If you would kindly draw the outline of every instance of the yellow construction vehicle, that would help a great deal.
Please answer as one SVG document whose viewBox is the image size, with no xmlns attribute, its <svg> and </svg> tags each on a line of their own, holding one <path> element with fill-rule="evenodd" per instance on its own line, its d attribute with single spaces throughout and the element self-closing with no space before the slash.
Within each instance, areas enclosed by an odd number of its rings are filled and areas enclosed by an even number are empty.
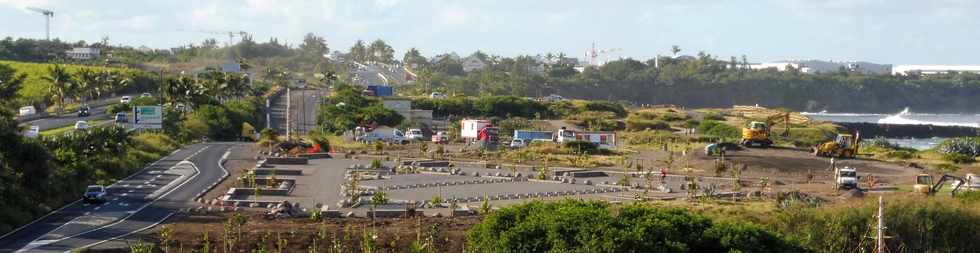
<svg viewBox="0 0 980 253">
<path fill-rule="evenodd" d="M 781 113 L 767 117 L 765 122 L 755 121 L 750 122 L 747 127 L 742 127 L 742 134 L 741 145 L 748 147 L 752 147 L 758 145 L 762 147 L 768 147 L 774 143 L 770 138 L 772 126 L 773 128 L 775 123 L 781 123 L 785 125 L 785 131 L 783 132 L 783 136 L 788 136 L 790 126 L 789 113 Z"/>
<path fill-rule="evenodd" d="M 859 133 L 857 135 L 845 134 L 838 134 L 834 140 L 819 144 L 812 149 L 815 156 L 846 158 L 853 158 L 858 154 L 860 140 Z"/>
<path fill-rule="evenodd" d="M 943 174 L 941 178 L 934 184 L 932 175 L 923 173 L 916 176 L 916 183 L 913 187 L 914 192 L 917 193 L 929 195 L 933 195 L 939 191 L 942 187 L 946 181 L 956 180 L 957 182 L 952 187 L 951 195 L 955 195 L 956 193 L 967 181 L 959 177 L 946 174 Z"/>
</svg>

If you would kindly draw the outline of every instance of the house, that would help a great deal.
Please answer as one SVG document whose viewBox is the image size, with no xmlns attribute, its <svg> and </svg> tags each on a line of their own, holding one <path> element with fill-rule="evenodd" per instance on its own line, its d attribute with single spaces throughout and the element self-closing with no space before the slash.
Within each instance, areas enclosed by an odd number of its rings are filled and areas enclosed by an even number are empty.
<svg viewBox="0 0 980 253">
<path fill-rule="evenodd" d="M 66 52 L 66 56 L 71 59 L 76 60 L 89 60 L 94 59 L 99 57 L 102 50 L 98 48 L 82 47 L 77 47 L 70 50 Z"/>
<path fill-rule="evenodd" d="M 461 64 L 464 72 L 469 72 L 486 68 L 489 64 L 476 53 L 473 54 L 463 59 L 462 60 Z"/>
<path fill-rule="evenodd" d="M 786 71 L 790 66 L 802 73 L 814 74 L 821 73 L 833 73 L 841 71 L 858 72 L 866 74 L 881 75 L 892 73 L 892 65 L 888 64 L 882 64 L 860 61 L 842 61 L 804 60 L 788 60 L 765 63 L 757 63 L 748 65 L 752 69 L 768 69 L 772 68 L 781 71 Z"/>
<path fill-rule="evenodd" d="M 447 54 L 442 54 L 435 56 L 434 57 L 430 59 L 430 63 L 433 64 L 437 64 L 442 61 L 448 59 L 448 60 L 452 60 L 458 62 L 462 59 L 460 57 L 456 52 L 452 52 Z"/>
</svg>

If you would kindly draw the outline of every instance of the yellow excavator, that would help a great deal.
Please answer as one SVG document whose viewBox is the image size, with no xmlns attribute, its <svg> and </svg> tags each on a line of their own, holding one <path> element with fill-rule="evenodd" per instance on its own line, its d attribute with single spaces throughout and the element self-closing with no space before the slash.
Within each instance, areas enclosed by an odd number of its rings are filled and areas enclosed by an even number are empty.
<svg viewBox="0 0 980 253">
<path fill-rule="evenodd" d="M 834 140 L 819 144 L 812 149 L 815 156 L 846 158 L 853 158 L 858 154 L 860 140 L 859 133 L 857 135 L 845 134 L 838 134 Z"/>
<path fill-rule="evenodd" d="M 748 147 L 752 147 L 757 145 L 763 147 L 763 148 L 771 146 L 774 142 L 770 139 L 772 127 L 778 123 L 784 124 L 785 130 L 782 135 L 784 136 L 788 136 L 790 128 L 790 113 L 780 113 L 767 117 L 765 122 L 755 121 L 750 122 L 747 127 L 742 127 L 742 138 L 740 143 L 744 146 Z"/>
<path fill-rule="evenodd" d="M 950 186 L 952 187 L 951 195 L 955 195 L 960 188 L 968 182 L 962 178 L 953 175 L 943 174 L 938 181 L 933 184 L 933 179 L 932 175 L 923 173 L 916 176 L 916 183 L 913 187 L 914 192 L 927 195 L 933 195 L 941 189 L 945 182 L 950 181 L 956 180 L 955 184 Z"/>
</svg>

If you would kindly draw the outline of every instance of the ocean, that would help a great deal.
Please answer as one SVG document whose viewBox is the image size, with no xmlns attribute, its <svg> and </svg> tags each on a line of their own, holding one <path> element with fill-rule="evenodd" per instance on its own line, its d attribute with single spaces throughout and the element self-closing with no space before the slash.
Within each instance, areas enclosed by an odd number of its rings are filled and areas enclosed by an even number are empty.
<svg viewBox="0 0 980 253">
<path fill-rule="evenodd" d="M 802 114 L 816 120 L 821 120 L 835 122 L 858 122 L 888 124 L 934 125 L 939 126 L 962 126 L 980 128 L 980 114 L 944 114 L 916 113 L 909 110 L 909 107 L 895 114 L 881 114 L 847 113 L 811 112 L 803 112 Z M 889 141 L 900 146 L 922 150 L 934 147 L 946 139 L 934 137 L 928 138 L 889 139 Z"/>
</svg>

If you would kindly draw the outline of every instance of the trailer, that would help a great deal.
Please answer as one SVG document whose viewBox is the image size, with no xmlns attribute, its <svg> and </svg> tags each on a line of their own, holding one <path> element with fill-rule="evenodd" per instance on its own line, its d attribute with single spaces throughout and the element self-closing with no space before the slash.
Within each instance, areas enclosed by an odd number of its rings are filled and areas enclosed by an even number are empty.
<svg viewBox="0 0 980 253">
<path fill-rule="evenodd" d="M 598 147 L 603 148 L 612 149 L 617 147 L 617 136 L 615 132 L 607 131 L 590 132 L 578 131 L 574 131 L 563 128 L 559 130 L 555 140 L 559 143 L 563 143 L 576 140 L 585 141 L 596 144 Z"/>
<path fill-rule="evenodd" d="M 464 139 L 472 141 L 477 140 L 480 136 L 479 137 L 480 130 L 492 124 L 489 120 L 469 119 L 462 119 L 460 127 L 460 137 Z"/>
<path fill-rule="evenodd" d="M 380 97 L 393 96 L 394 94 L 393 87 L 391 86 L 373 85 L 369 85 L 363 92 L 365 95 L 372 96 Z"/>
<path fill-rule="evenodd" d="M 513 139 L 509 147 L 516 148 L 523 147 L 533 142 L 550 142 L 554 141 L 554 133 L 550 131 L 521 130 L 514 130 Z"/>
</svg>

